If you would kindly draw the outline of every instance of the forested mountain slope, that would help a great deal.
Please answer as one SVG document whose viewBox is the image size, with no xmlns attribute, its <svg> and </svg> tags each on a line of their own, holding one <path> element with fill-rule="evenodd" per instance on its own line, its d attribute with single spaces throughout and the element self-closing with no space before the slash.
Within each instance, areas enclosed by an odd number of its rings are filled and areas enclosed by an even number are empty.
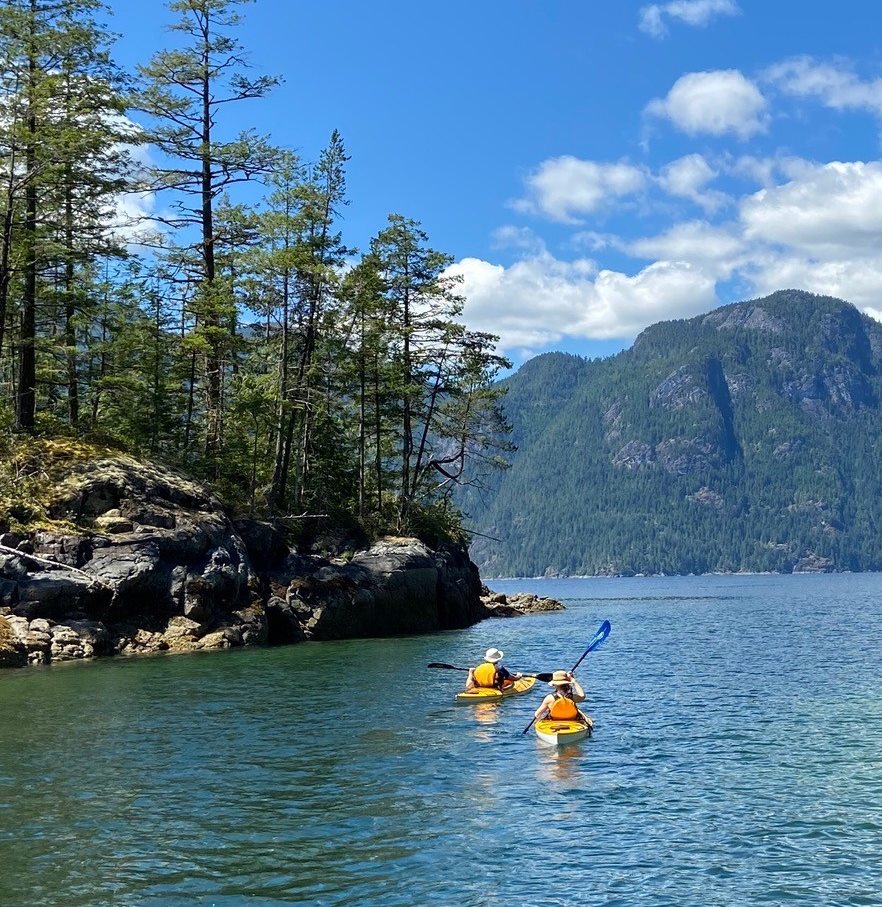
<svg viewBox="0 0 882 907">
<path fill-rule="evenodd" d="M 882 472 L 879 453 L 882 434 L 882 326 L 842 300 L 783 290 L 763 299 L 733 304 L 692 319 L 656 324 L 642 333 L 631 348 L 614 357 L 596 362 L 556 353 L 536 357 L 509 379 L 506 407 L 518 448 L 511 465 L 481 496 L 471 490 L 463 500 L 471 528 L 493 539 L 475 535 L 471 554 L 487 575 L 678 573 L 717 571 L 784 571 L 814 569 L 882 570 Z"/>
</svg>

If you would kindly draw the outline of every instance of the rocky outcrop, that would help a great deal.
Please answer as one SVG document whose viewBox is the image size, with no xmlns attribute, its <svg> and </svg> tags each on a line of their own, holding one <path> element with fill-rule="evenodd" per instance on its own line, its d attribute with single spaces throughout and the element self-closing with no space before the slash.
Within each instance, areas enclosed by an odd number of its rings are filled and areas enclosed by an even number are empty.
<svg viewBox="0 0 882 907">
<path fill-rule="evenodd" d="M 718 510 L 722 509 L 724 502 L 722 496 L 717 492 L 706 486 L 702 486 L 697 492 L 685 496 L 689 501 Z"/>
<path fill-rule="evenodd" d="M 110 653 L 110 637 L 107 627 L 99 621 L 71 619 L 62 624 L 42 617 L 31 620 L 25 617 L 8 613 L 0 619 L 4 621 L 23 656 L 20 663 L 43 664 L 53 661 L 61 661 L 92 657 Z"/>
<path fill-rule="evenodd" d="M 672 410 L 679 410 L 707 399 L 708 394 L 703 384 L 694 374 L 691 366 L 684 365 L 670 374 L 650 393 L 649 400 L 650 407 L 659 407 Z"/>
<path fill-rule="evenodd" d="M 821 556 L 813 553 L 799 559 L 793 567 L 793 573 L 824 573 L 833 572 L 835 565 L 832 558 Z"/>
<path fill-rule="evenodd" d="M 128 655 L 220 649 L 301 641 L 417 633 L 467 626 L 487 616 L 480 600 L 480 579 L 465 551 L 452 547 L 433 550 L 414 538 L 387 538 L 345 559 L 331 559 L 291 551 L 282 532 L 271 524 L 248 521 L 230 522 L 219 501 L 184 476 L 154 464 L 140 464 L 127 457 L 108 457 L 77 465 L 57 486 L 49 514 L 68 530 L 6 533 L 0 541 L 0 667 L 114 654 Z"/>
<path fill-rule="evenodd" d="M 718 331 L 751 330 L 771 334 L 782 334 L 785 329 L 783 323 L 761 306 L 748 303 L 724 307 L 705 316 L 703 324 L 715 326 Z"/>
<path fill-rule="evenodd" d="M 464 553 L 453 549 L 432 550 L 414 538 L 388 538 L 355 555 L 350 561 L 295 557 L 290 559 L 286 570 L 278 572 L 270 578 L 272 590 L 267 606 L 271 638 L 286 642 L 307 639 L 321 640 L 424 632 L 469 626 L 484 617 L 479 597 L 480 582 L 477 570 Z"/>
<path fill-rule="evenodd" d="M 6 617 L 0 615 L 0 668 L 7 667 L 19 667 L 27 664 L 27 651 L 23 643 L 16 633 Z"/>
<path fill-rule="evenodd" d="M 531 614 L 566 610 L 564 605 L 558 600 L 525 592 L 507 596 L 503 593 L 496 593 L 484 586 L 482 590 L 481 600 L 486 610 L 486 617 L 515 617 Z"/>
</svg>

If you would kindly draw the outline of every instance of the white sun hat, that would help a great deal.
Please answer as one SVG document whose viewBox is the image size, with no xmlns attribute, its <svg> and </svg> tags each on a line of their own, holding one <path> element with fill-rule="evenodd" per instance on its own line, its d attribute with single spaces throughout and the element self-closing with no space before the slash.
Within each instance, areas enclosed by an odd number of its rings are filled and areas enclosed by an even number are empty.
<svg viewBox="0 0 882 907">
<path fill-rule="evenodd" d="M 485 656 L 486 661 L 492 663 L 497 663 L 503 659 L 504 653 L 500 650 L 496 648 L 491 648 L 486 651 Z"/>
</svg>

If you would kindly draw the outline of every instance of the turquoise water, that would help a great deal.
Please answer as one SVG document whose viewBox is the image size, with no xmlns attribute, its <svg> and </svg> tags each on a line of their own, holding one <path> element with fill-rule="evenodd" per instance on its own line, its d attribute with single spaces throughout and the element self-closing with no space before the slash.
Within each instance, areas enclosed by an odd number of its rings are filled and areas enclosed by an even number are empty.
<svg viewBox="0 0 882 907">
<path fill-rule="evenodd" d="M 426 637 L 304 645 L 281 649 L 74 664 L 0 673 L 0 905 L 244 904 L 397 905 L 684 905 L 783 904 L 868 905 L 882 902 L 882 575 L 851 576 L 650 578 L 495 582 L 499 590 L 530 589 L 567 599 L 567 612 L 485 623 L 469 630 Z M 558 751 L 520 733 L 539 700 L 539 691 L 495 706 L 455 706 L 459 674 L 424 669 L 428 660 L 470 664 L 490 645 L 502 647 L 513 668 L 544 670 L 571 666 L 604 617 L 612 621 L 612 634 L 579 671 L 598 730 L 588 744 Z"/>
</svg>

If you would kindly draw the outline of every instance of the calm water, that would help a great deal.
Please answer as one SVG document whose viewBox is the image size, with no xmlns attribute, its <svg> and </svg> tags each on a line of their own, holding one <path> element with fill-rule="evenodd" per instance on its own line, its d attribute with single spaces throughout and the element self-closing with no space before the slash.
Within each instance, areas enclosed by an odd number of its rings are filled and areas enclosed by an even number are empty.
<svg viewBox="0 0 882 907">
<path fill-rule="evenodd" d="M 504 621 L 429 637 L 295 646 L 283 649 L 76 664 L 0 674 L 0 905 L 242 904 L 405 905 L 577 905 L 882 904 L 882 575 L 820 577 L 737 577 L 495 582 L 499 590 L 532 589 L 567 599 L 568 612 Z M 612 635 L 582 666 L 597 731 L 590 743 L 558 752 L 520 733 L 539 700 L 539 692 L 480 709 L 452 704 L 460 675 L 424 669 L 429 660 L 469 664 L 490 644 L 504 648 L 511 667 L 540 670 L 571 666 L 604 617 L 612 620 Z"/>
</svg>

